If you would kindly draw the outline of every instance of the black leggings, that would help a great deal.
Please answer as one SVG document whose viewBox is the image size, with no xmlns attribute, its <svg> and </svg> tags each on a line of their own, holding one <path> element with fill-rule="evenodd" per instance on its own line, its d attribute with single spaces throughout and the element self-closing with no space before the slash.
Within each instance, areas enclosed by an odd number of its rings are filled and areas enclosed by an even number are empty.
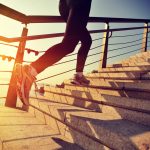
<svg viewBox="0 0 150 150">
<path fill-rule="evenodd" d="M 39 73 L 46 69 L 48 67 L 52 65 L 60 60 L 65 56 L 68 54 L 73 52 L 79 41 L 81 41 L 81 46 L 79 50 L 77 55 L 77 59 L 76 72 L 83 72 L 84 67 L 85 63 L 90 47 L 92 43 L 91 37 L 89 33 L 86 28 L 87 23 L 90 9 L 90 5 L 85 4 L 85 5 L 82 9 L 82 6 L 70 6 L 66 5 L 62 7 L 60 5 L 60 13 L 64 20 L 67 22 L 65 34 L 63 39 L 62 42 L 51 47 L 38 59 L 35 62 L 31 63 L 31 67 L 32 65 L 37 71 L 37 73 Z M 89 0 L 85 0 L 86 2 Z"/>
</svg>

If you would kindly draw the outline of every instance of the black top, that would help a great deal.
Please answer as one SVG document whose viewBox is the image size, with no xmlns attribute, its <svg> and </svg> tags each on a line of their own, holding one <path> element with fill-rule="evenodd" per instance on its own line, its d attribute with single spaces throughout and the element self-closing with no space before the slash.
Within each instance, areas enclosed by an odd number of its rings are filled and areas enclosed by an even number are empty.
<svg viewBox="0 0 150 150">
<path fill-rule="evenodd" d="M 79 7 L 84 6 L 85 7 L 89 7 L 89 5 L 91 5 L 92 0 L 60 0 L 59 4 L 60 2 L 60 5 L 67 6 L 68 8 L 73 7 Z"/>
</svg>

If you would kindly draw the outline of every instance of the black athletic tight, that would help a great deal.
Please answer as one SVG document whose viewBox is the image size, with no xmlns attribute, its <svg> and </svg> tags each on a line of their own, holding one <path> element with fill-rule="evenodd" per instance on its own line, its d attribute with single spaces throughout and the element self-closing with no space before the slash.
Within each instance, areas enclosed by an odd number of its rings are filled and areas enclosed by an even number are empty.
<svg viewBox="0 0 150 150">
<path fill-rule="evenodd" d="M 89 33 L 86 28 L 86 27 L 88 20 L 91 4 L 91 0 L 60 0 L 59 10 L 62 17 L 67 23 L 66 28 L 65 34 L 63 39 L 62 42 L 49 48 L 41 57 L 31 64 L 37 71 L 39 73 L 41 72 L 48 67 L 52 65 L 60 60 L 65 56 L 68 54 L 73 52 L 79 41 L 81 41 L 81 46 L 78 52 L 77 57 L 77 62 L 76 71 L 79 72 L 83 72 L 84 67 L 87 56 L 92 42 L 91 37 Z"/>
</svg>

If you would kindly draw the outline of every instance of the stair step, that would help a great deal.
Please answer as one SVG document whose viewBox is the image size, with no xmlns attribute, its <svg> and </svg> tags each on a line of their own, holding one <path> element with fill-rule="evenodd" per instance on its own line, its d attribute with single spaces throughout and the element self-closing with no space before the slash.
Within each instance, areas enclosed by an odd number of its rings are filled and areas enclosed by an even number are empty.
<svg viewBox="0 0 150 150">
<path fill-rule="evenodd" d="M 72 122 L 80 129 L 85 132 L 91 135 L 92 135 L 98 139 L 102 142 L 108 145 L 114 149 L 130 150 L 139 149 L 144 144 L 150 146 L 150 140 L 149 142 L 150 136 L 150 128 L 145 126 L 135 124 L 135 123 L 125 120 L 117 118 L 112 118 L 114 117 L 104 114 L 88 113 L 82 112 L 82 114 L 78 113 L 74 114 L 71 115 L 71 119 L 70 122 Z M 76 120 L 76 123 L 73 122 L 75 122 Z"/>
<path fill-rule="evenodd" d="M 107 83 L 101 86 L 99 85 L 95 85 L 93 86 L 91 85 L 87 87 L 85 86 L 77 86 L 70 84 L 70 82 L 66 84 L 65 85 L 65 89 L 71 90 L 75 90 L 89 92 L 97 94 L 104 94 L 118 96 L 134 98 L 143 99 L 150 99 L 150 95 L 149 84 L 143 83 L 137 83 L 127 82 L 129 83 L 121 82 L 110 82 L 109 84 Z M 98 81 L 97 84 L 99 84 Z"/>
<path fill-rule="evenodd" d="M 150 80 L 147 80 L 143 82 L 142 80 L 134 81 L 136 80 L 132 81 L 127 82 L 129 81 L 122 82 L 121 80 L 105 80 L 97 78 L 90 78 L 90 83 L 89 87 L 101 88 L 106 89 L 112 89 L 112 90 L 114 89 L 123 90 L 121 89 L 125 90 L 140 91 L 146 92 L 144 91 L 150 92 L 150 88 L 149 83 L 150 85 Z M 145 75 L 145 78 L 149 78 L 149 75 Z M 70 81 L 67 82 L 64 82 L 67 84 L 65 85 L 70 84 Z"/>
<path fill-rule="evenodd" d="M 107 114 L 103 113 L 98 113 L 91 111 L 84 109 L 86 110 L 81 110 L 81 108 L 74 107 L 70 108 L 57 103 L 55 105 L 51 102 L 47 103 L 48 102 L 42 102 L 36 99 L 31 99 L 32 103 L 33 106 L 35 102 L 35 100 L 38 104 L 38 110 L 40 110 L 44 113 L 45 112 L 51 116 L 53 116 L 61 120 L 61 122 L 67 125 L 68 127 L 68 131 L 71 127 L 71 135 L 72 137 L 75 141 L 83 146 L 83 145 L 89 149 L 87 146 L 88 144 L 84 137 L 88 137 L 94 141 L 99 143 L 113 149 L 131 150 L 140 148 L 143 144 L 150 144 L 149 142 L 150 134 L 150 128 L 146 126 L 138 124 L 125 120 L 121 119 L 120 117 Z M 91 144 L 90 150 L 91 149 L 95 150 L 94 149 Z M 57 127 L 61 127 L 58 124 Z M 74 132 L 74 129 L 76 129 L 76 132 Z M 80 139 L 79 137 L 78 135 L 80 135 Z M 47 107 L 48 109 L 45 108 Z M 82 137 L 81 135 L 82 132 Z"/>
<path fill-rule="evenodd" d="M 64 136 L 71 141 L 78 144 L 79 145 L 84 149 L 91 150 L 95 150 L 97 146 L 98 150 L 105 149 L 109 149 L 104 145 L 97 141 L 96 141 L 82 133 L 82 132 L 77 131 L 77 129 L 76 127 L 72 129 L 73 128 L 68 127 L 68 123 L 66 121 L 70 118 L 70 114 L 76 112 L 87 112 L 92 110 L 89 110 L 73 106 L 66 105 L 53 102 L 49 102 L 42 100 L 36 100 L 38 99 L 31 97 L 33 98 L 30 98 L 31 107 L 34 108 L 35 114 L 35 115 L 39 115 L 37 114 L 42 113 L 43 117 L 46 121 L 46 123 L 56 130 L 57 130 Z"/>
<path fill-rule="evenodd" d="M 144 65 L 140 66 L 134 65 L 136 66 L 120 66 L 120 68 L 118 64 L 118 67 L 111 67 L 103 68 L 99 70 L 100 73 L 109 72 L 107 73 L 114 72 L 141 72 L 141 73 L 145 72 L 150 71 L 150 62 L 149 65 Z"/>
<path fill-rule="evenodd" d="M 97 82 L 91 81 L 91 82 L 89 86 L 87 86 L 87 88 L 101 89 L 116 90 L 134 91 L 134 92 L 138 91 L 139 92 L 150 92 L 150 88 L 149 83 L 135 82 L 119 82 L 100 80 L 99 82 L 98 77 L 96 81 Z M 75 85 L 71 84 L 70 81 L 66 81 L 68 82 L 65 82 L 65 88 L 68 89 L 67 87 L 70 86 L 73 88 L 73 86 L 76 90 L 79 86 L 80 90 L 82 87 L 84 90 L 84 88 L 86 89 L 86 86 Z"/>
<path fill-rule="evenodd" d="M 108 64 L 107 68 L 110 68 L 115 67 L 113 68 L 122 67 L 131 67 L 129 66 L 134 67 L 138 66 L 137 67 L 145 66 L 145 67 L 150 65 L 150 58 L 148 58 L 147 61 L 141 62 L 129 62 L 127 61 L 123 63 L 123 62 L 115 64 L 109 65 Z"/>
<path fill-rule="evenodd" d="M 147 80 L 149 79 L 150 81 L 150 78 L 146 77 L 148 78 L 146 78 L 143 76 L 147 74 L 147 72 L 143 73 L 139 72 L 119 72 L 115 71 L 117 72 L 106 72 L 94 73 L 86 75 L 87 78 L 90 79 L 96 79 L 94 78 L 103 79 L 108 79 L 123 80 L 143 80 L 147 79 Z"/>
<path fill-rule="evenodd" d="M 122 62 L 123 63 L 132 63 L 143 62 L 147 61 L 147 58 L 143 56 L 139 56 L 139 58 L 137 55 L 136 57 L 130 58 Z"/>
<path fill-rule="evenodd" d="M 29 150 L 33 150 L 33 148 L 40 150 L 45 148 L 45 150 L 47 149 L 51 149 L 47 144 L 51 145 L 51 147 L 58 148 L 63 148 L 63 145 L 61 145 L 61 141 L 63 143 L 64 141 L 64 146 L 68 144 L 68 148 L 71 144 L 73 148 L 74 146 L 74 150 L 78 149 L 80 150 L 80 148 L 72 143 L 72 145 L 69 140 L 64 140 L 58 131 L 51 128 L 51 127 L 40 121 L 33 115 L 27 112 L 22 111 L 17 109 L 2 107 L 0 107 L 0 150 L 21 150 L 25 149 Z M 51 138 L 56 136 L 56 139 Z M 33 142 L 37 142 L 36 144 Z M 44 141 L 45 143 L 41 142 Z"/>
<path fill-rule="evenodd" d="M 143 53 L 139 53 L 133 56 L 129 57 L 129 58 L 122 61 L 122 63 L 135 62 L 140 62 L 149 61 L 150 56 L 149 52 L 145 52 Z"/>
<path fill-rule="evenodd" d="M 81 101 L 82 102 L 78 105 L 81 106 L 83 102 L 80 100 L 88 100 L 92 102 L 107 102 L 113 104 L 120 105 L 128 107 L 140 109 L 150 111 L 150 100 L 146 99 L 139 99 L 124 97 L 120 97 L 111 95 L 101 94 L 98 95 L 98 94 L 81 91 L 81 92 L 77 90 L 70 90 L 59 88 L 57 88 L 46 85 L 45 88 L 45 92 L 44 96 L 49 98 L 51 100 L 55 100 L 53 101 L 61 103 L 69 102 L 70 100 L 70 104 L 73 104 L 73 102 L 71 102 L 71 97 L 73 98 L 72 100 L 74 100 L 74 104 L 75 104 L 75 100 Z M 64 97 L 62 96 L 66 96 L 66 98 Z M 44 98 L 43 96 L 42 98 Z"/>
<path fill-rule="evenodd" d="M 121 116 L 122 118 L 144 124 L 145 125 L 150 125 L 150 101 L 145 99 L 137 99 L 133 98 L 121 97 L 103 94 L 97 94 L 83 91 L 75 90 L 69 90 L 58 88 L 51 87 L 49 86 L 45 86 L 45 89 L 46 91 L 44 96 L 51 101 L 61 103 L 65 103 L 71 105 L 82 107 L 93 110 L 98 112 L 109 113 L 113 113 L 113 115 Z"/>
<path fill-rule="evenodd" d="M 34 138 L 30 137 L 26 139 L 21 139 L 14 141 L 13 140 L 11 141 L 4 142 L 3 146 L 3 150 L 54 150 L 58 149 L 71 150 L 83 150 L 80 147 L 75 144 L 70 142 L 61 136 L 59 135 L 60 136 L 54 135 L 51 136 L 39 137 Z"/>
</svg>

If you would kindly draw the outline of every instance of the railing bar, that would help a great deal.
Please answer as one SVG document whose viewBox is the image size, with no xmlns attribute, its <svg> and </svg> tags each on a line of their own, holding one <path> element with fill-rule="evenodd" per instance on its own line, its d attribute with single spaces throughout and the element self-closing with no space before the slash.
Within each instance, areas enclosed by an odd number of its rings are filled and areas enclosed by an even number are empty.
<svg viewBox="0 0 150 150">
<path fill-rule="evenodd" d="M 62 72 L 58 74 L 53 75 L 42 79 L 37 80 L 36 82 L 42 81 L 47 79 L 55 77 L 66 73 L 71 72 L 75 70 L 75 68 L 64 72 Z M 88 66 L 95 63 L 99 62 L 100 60 L 96 61 L 95 61 L 84 66 Z"/>
<path fill-rule="evenodd" d="M 136 51 L 137 51 L 141 50 L 140 49 L 136 50 L 125 53 L 114 56 L 107 58 L 109 59 L 113 58 L 124 55 L 129 54 Z"/>
<path fill-rule="evenodd" d="M 123 37 L 127 37 L 139 35 L 143 35 L 143 33 L 140 33 L 136 34 L 132 34 L 119 36 L 112 36 L 111 38 Z"/>
<path fill-rule="evenodd" d="M 119 31 L 134 30 L 142 29 L 149 28 L 150 28 L 150 26 L 146 27 L 137 27 L 125 28 L 112 29 L 110 29 L 110 32 Z M 105 30 L 104 32 L 106 32 Z"/>
<path fill-rule="evenodd" d="M 97 48 L 99 48 L 103 46 L 104 44 L 97 46 L 90 49 L 90 51 L 95 50 Z M 73 53 L 75 54 L 71 54 L 64 57 L 66 57 L 76 55 L 79 53 Z"/>
<path fill-rule="evenodd" d="M 90 51 L 91 51 L 104 45 L 104 44 L 97 46 L 90 49 Z M 71 54 L 64 56 L 66 57 L 73 56 L 79 53 L 73 53 L 75 54 Z M 38 53 L 42 53 L 47 51 L 41 51 Z"/>
<path fill-rule="evenodd" d="M 45 53 L 46 51 L 47 50 L 43 51 L 38 51 L 27 48 L 25 49 L 30 50 L 41 53 Z M 64 57 L 70 56 L 73 56 L 77 54 L 76 52 L 75 54 L 71 54 Z M 94 41 L 99 40 L 104 38 L 98 38 L 93 40 Z M 92 50 L 96 48 L 98 48 L 98 46 L 90 49 L 91 50 Z M 102 46 L 104 45 L 99 45 L 99 47 Z M 78 43 L 78 45 L 80 44 L 82 43 Z"/>
<path fill-rule="evenodd" d="M 108 50 L 112 52 L 113 51 L 117 51 L 115 50 L 126 48 L 135 46 L 140 45 L 142 44 L 140 43 L 138 44 L 129 46 L 115 49 L 110 50 Z M 62 62 L 52 65 L 53 66 L 59 65 L 69 62 L 75 61 L 77 59 L 73 59 L 71 60 L 70 60 Z M 99 53 L 92 54 L 87 57 L 89 57 L 94 56 L 98 54 L 101 54 L 103 52 L 97 52 Z M 68 55 L 65 57 L 70 56 L 77 55 L 77 53 L 70 55 Z M 31 63 L 31 61 L 30 61 L 24 61 L 22 62 Z M 93 48 L 94 49 L 102 46 L 103 45 Z M 150 42 L 149 40 L 148 42 Z M 147 47 L 149 47 L 148 45 Z M 110 44 L 109 43 L 109 45 L 110 45 Z M 91 50 L 92 50 L 92 49 L 91 48 Z"/>
<path fill-rule="evenodd" d="M 12 73 L 12 71 L 0 71 L 1 73 L 5 72 L 3 73 Z"/>
<path fill-rule="evenodd" d="M 48 77 L 37 80 L 36 82 L 42 81 L 47 79 L 55 77 L 66 73 L 74 71 L 76 69 L 72 69 L 64 72 L 62 72 L 58 74 L 53 75 Z"/>
<path fill-rule="evenodd" d="M 112 23 L 110 22 L 115 23 L 139 23 L 150 22 L 150 20 L 148 19 L 140 19 L 124 18 L 114 18 L 98 17 L 90 17 L 89 20 L 89 22 L 94 23 L 103 23 L 108 22 Z M 60 16 L 27 16 L 25 17 L 26 21 L 25 23 L 64 23 L 64 22 Z"/>
<path fill-rule="evenodd" d="M 117 37 L 124 37 L 131 36 L 140 35 L 144 33 L 139 33 L 141 34 L 134 34 L 130 35 L 118 36 L 112 36 L 112 38 Z M 10 44 L 2 43 L 0 43 L 0 44 L 10 46 L 17 48 L 18 48 L 18 46 Z M 34 50 L 29 48 L 25 48 L 25 50 L 30 50 L 40 52 L 44 52 L 46 51 L 42 51 Z M 99 39 L 104 39 L 104 37 L 100 38 L 97 38 L 92 41 L 94 41 L 101 40 Z M 149 32 L 150 32 L 150 31 L 149 30 Z"/>
<path fill-rule="evenodd" d="M 139 43 L 137 44 L 131 45 L 129 46 L 121 47 L 114 49 L 109 50 L 109 52 L 114 51 L 121 49 L 127 48 L 140 45 L 143 43 Z M 149 40 L 148 42 L 150 42 Z"/>
<path fill-rule="evenodd" d="M 32 15 L 27 16 L 27 15 L 13 9 L 6 6 L 2 4 L 0 4 L 0 13 L 3 15 L 13 19 L 21 22 L 26 24 L 29 23 L 57 23 L 64 22 L 60 16 L 36 16 L 34 15 L 30 16 Z M 114 18 L 110 17 L 112 18 L 100 17 L 90 17 L 89 20 L 89 22 L 101 22 L 105 23 L 108 22 L 125 23 L 139 23 L 150 22 L 150 20 L 148 19 L 142 19 L 126 18 Z"/>
<path fill-rule="evenodd" d="M 54 33 L 56 34 L 51 34 L 37 35 L 30 36 L 20 37 L 12 38 L 8 38 L 1 36 L 0 35 L 0 40 L 4 41 L 5 42 L 17 42 L 25 40 L 34 40 L 48 38 L 59 37 L 64 35 L 64 33 Z M 111 29 L 109 30 L 110 32 L 119 31 L 132 30 L 143 29 L 147 27 L 131 27 L 132 28 L 125 28 Z M 88 31 L 91 33 L 95 33 L 106 32 L 108 31 L 104 29 L 102 30 L 98 30 Z M 150 26 L 148 26 L 149 29 L 150 27 Z"/>
<path fill-rule="evenodd" d="M 102 46 L 104 46 L 102 45 L 104 44 L 100 45 L 90 49 L 90 51 L 91 51 Z M 71 54 L 64 57 L 68 57 L 73 56 L 79 54 L 77 53 L 73 53 L 75 54 Z M 31 61 L 30 61 L 24 61 L 22 62 L 31 63 Z M 45 50 L 44 52 L 46 52 Z M 56 63 L 55 65 L 57 65 Z M 59 63 L 58 62 L 58 64 L 59 64 Z M 54 65 L 53 64 L 53 66 L 54 66 Z"/>
<path fill-rule="evenodd" d="M 109 32 L 112 32 L 117 31 L 115 32 L 120 31 L 132 30 L 136 30 L 141 29 L 150 28 L 150 26 L 146 27 L 142 27 L 144 26 L 140 27 L 131 27 L 123 28 L 119 28 L 109 29 Z M 96 30 L 88 31 L 91 33 L 96 33 L 107 32 L 107 30 L 105 29 L 101 29 L 103 30 Z"/>
<path fill-rule="evenodd" d="M 42 51 L 34 50 L 29 48 L 25 48 L 26 51 L 30 51 L 42 53 L 47 51 Z M 2 45 L 10 46 L 13 47 L 18 48 L 18 46 L 10 44 L 2 43 L 0 43 Z M 91 41 L 95 41 L 103 39 L 104 38 L 97 38 L 93 40 Z M 81 44 L 80 42 L 79 44 Z M 68 56 L 69 56 L 69 55 L 68 54 Z"/>
<path fill-rule="evenodd" d="M 73 59 L 71 60 L 66 61 L 58 63 L 57 63 L 51 66 L 55 66 L 63 64 L 74 61 L 77 59 Z"/>
<path fill-rule="evenodd" d="M 66 61 L 58 63 L 57 63 L 51 66 L 53 66 L 59 65 L 70 62 L 77 60 L 75 59 L 73 59 L 71 60 Z M 96 55 L 101 53 L 103 52 L 99 52 L 94 54 L 88 55 L 88 58 Z"/>
<path fill-rule="evenodd" d="M 108 59 L 113 58 L 123 55 L 131 53 L 137 51 L 141 50 L 139 49 L 135 49 L 137 50 L 134 50 L 124 53 L 117 55 L 106 58 Z"/>
<path fill-rule="evenodd" d="M 112 43 L 108 45 L 116 45 L 127 44 L 139 41 L 144 39 L 145 38 L 142 38 L 128 42 L 116 43 Z M 150 38 L 149 36 L 148 39 Z"/>
<path fill-rule="evenodd" d="M 8 83 L 6 84 L 0 84 L 0 86 L 11 85 Z"/>
<path fill-rule="evenodd" d="M 5 97 L 0 97 L 0 99 L 3 99 L 7 97 Z"/>
<path fill-rule="evenodd" d="M 94 41 L 100 40 L 105 38 L 103 37 L 102 38 L 98 38 L 91 40 Z"/>
<path fill-rule="evenodd" d="M 19 47 L 11 44 L 1 43 L 0 44 L 3 45 L 9 46 L 17 48 Z"/>
</svg>

